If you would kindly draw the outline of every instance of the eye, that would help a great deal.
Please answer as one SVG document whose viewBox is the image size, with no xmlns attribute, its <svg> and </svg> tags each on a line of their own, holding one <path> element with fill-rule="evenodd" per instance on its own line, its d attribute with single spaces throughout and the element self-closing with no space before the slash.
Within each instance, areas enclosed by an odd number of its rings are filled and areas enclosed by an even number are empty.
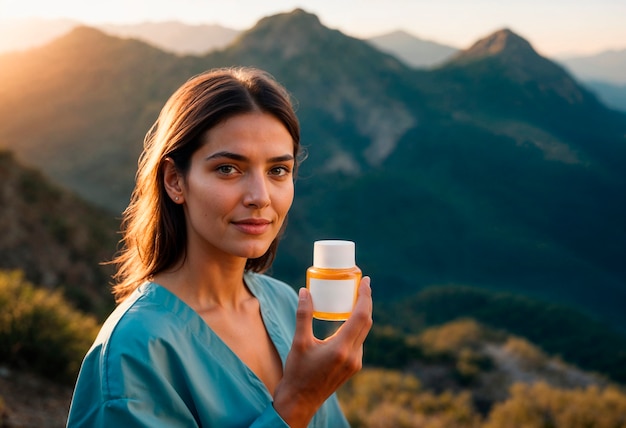
<svg viewBox="0 0 626 428">
<path fill-rule="evenodd" d="M 276 166 L 270 169 L 269 174 L 273 176 L 280 177 L 288 175 L 291 171 L 287 166 L 281 166 Z"/>
<path fill-rule="evenodd" d="M 219 165 L 216 169 L 217 172 L 223 175 L 230 175 L 235 174 L 236 170 L 235 166 L 228 164 L 224 164 L 226 165 Z"/>
</svg>

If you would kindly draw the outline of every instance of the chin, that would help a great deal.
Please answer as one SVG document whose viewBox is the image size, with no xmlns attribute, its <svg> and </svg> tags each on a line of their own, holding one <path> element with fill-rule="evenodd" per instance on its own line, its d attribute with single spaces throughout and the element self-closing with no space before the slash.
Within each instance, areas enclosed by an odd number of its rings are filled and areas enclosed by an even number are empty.
<svg viewBox="0 0 626 428">
<path fill-rule="evenodd" d="M 261 245 L 257 245 L 251 246 L 247 248 L 242 251 L 242 256 L 247 259 L 256 259 L 262 257 L 268 250 L 271 244 L 271 242 L 266 245 L 265 244 Z"/>
</svg>

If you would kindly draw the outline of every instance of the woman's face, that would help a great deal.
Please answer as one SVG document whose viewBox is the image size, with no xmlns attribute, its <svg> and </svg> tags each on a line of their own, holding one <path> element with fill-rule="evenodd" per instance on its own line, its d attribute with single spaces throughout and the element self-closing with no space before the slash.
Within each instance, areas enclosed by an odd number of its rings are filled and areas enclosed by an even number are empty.
<svg viewBox="0 0 626 428">
<path fill-rule="evenodd" d="M 182 184 L 182 194 L 178 202 L 183 202 L 187 224 L 189 251 L 199 250 L 206 255 L 216 258 L 229 255 L 244 258 L 258 258 L 264 254 L 279 232 L 293 201 L 294 193 L 293 171 L 295 163 L 293 139 L 283 124 L 273 116 L 265 113 L 255 112 L 235 116 L 208 131 L 204 137 L 203 145 L 193 154 L 190 169 Z"/>
</svg>

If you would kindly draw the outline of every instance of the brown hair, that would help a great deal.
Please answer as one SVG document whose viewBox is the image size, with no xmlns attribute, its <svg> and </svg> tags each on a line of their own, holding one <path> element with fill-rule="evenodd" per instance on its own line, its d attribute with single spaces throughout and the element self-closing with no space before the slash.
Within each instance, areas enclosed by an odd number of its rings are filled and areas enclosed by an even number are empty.
<svg viewBox="0 0 626 428">
<path fill-rule="evenodd" d="M 201 147 L 203 135 L 215 126 L 236 115 L 256 111 L 269 113 L 281 121 L 293 138 L 294 156 L 297 160 L 300 150 L 300 128 L 289 94 L 274 78 L 264 71 L 252 68 L 222 68 L 209 71 L 191 78 L 176 91 L 165 104 L 157 120 L 148 132 L 144 142 L 144 148 L 139 160 L 135 187 L 128 207 L 124 212 L 122 223 L 122 249 L 112 262 L 118 266 L 113 293 L 117 302 L 121 301 L 152 276 L 169 268 L 186 256 L 186 225 L 183 208 L 168 197 L 164 185 L 163 164 L 166 158 L 171 158 L 180 172 L 185 175 L 189 170 L 192 154 Z M 247 260 L 245 269 L 256 272 L 264 272 L 271 266 L 276 254 L 282 230 L 271 244 L 267 252 L 259 258 Z"/>
</svg>

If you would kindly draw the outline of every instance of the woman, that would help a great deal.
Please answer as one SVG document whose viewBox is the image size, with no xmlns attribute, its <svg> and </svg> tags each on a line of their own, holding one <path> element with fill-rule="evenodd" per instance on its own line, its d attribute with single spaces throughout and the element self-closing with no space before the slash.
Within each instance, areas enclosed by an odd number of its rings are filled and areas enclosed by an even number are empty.
<svg viewBox="0 0 626 428">
<path fill-rule="evenodd" d="M 332 337 L 319 341 L 312 333 L 312 300 L 304 287 L 296 294 L 291 287 L 262 273 L 271 266 L 293 197 L 300 145 L 299 124 L 286 91 L 266 73 L 252 68 L 213 70 L 190 79 L 171 96 L 148 135 L 140 159 L 135 188 L 123 222 L 123 250 L 115 261 L 118 267 L 114 292 L 119 305 L 105 323 L 82 364 L 68 417 L 68 427 L 282 427 L 340 427 L 348 425 L 333 392 L 361 368 L 363 343 L 372 324 L 372 303 L 368 277 L 362 279 L 353 314 Z"/>
</svg>

